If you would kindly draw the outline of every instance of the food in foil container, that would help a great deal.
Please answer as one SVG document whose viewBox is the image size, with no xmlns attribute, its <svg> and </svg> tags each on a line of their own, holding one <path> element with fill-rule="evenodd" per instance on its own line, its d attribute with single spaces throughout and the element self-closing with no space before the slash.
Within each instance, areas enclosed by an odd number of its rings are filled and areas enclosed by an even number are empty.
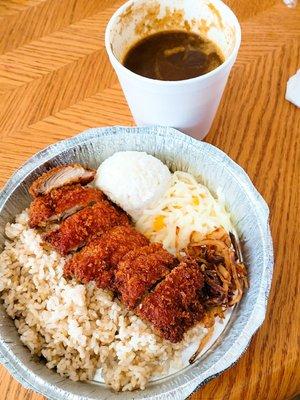
<svg viewBox="0 0 300 400">
<path fill-rule="evenodd" d="M 32 199 L 30 207 L 17 216 L 14 223 L 7 224 L 5 248 L 0 255 L 0 295 L 8 315 L 13 318 L 21 339 L 32 353 L 45 359 L 47 367 L 72 380 L 88 381 L 100 373 L 107 385 L 116 391 L 144 389 L 150 380 L 183 367 L 183 351 L 193 343 L 198 343 L 198 348 L 190 358 L 190 364 L 195 361 L 212 334 L 216 319 L 223 319 L 226 311 L 240 301 L 248 284 L 246 267 L 243 262 L 237 235 L 220 193 L 216 197 L 192 175 L 182 171 L 170 172 L 166 165 L 156 158 L 143 152 L 118 152 L 104 161 L 96 171 L 88 167 L 75 164 L 57 167 L 40 176 L 29 189 Z"/>
</svg>

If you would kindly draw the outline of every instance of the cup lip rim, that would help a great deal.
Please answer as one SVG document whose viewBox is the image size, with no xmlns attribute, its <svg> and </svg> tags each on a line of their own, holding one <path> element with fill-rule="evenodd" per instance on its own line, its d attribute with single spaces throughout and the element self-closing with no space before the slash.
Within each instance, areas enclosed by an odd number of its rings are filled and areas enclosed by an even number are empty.
<svg viewBox="0 0 300 400">
<path fill-rule="evenodd" d="M 145 77 L 134 72 L 125 67 L 117 58 L 112 50 L 110 38 L 113 23 L 115 22 L 116 18 L 132 4 L 138 0 L 127 0 L 124 4 L 119 7 L 113 14 L 107 24 L 105 31 L 105 44 L 106 50 L 112 65 L 117 67 L 125 74 L 130 77 L 145 83 L 151 83 L 151 85 L 168 87 L 173 86 L 181 86 L 207 80 L 207 79 L 216 75 L 228 66 L 237 55 L 241 42 L 241 27 L 237 17 L 230 7 L 221 0 L 212 0 L 213 2 L 218 4 L 225 8 L 227 12 L 231 15 L 236 32 L 236 41 L 233 49 L 230 55 L 223 63 L 213 70 L 203 75 L 192 78 L 181 80 L 171 81 L 165 80 L 161 80 Z"/>
</svg>

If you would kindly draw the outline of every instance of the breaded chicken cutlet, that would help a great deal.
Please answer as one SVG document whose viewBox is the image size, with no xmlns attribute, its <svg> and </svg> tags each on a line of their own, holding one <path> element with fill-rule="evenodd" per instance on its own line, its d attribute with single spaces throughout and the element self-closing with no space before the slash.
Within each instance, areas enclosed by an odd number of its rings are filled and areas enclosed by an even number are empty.
<svg viewBox="0 0 300 400">
<path fill-rule="evenodd" d="M 117 208 L 107 201 L 103 200 L 89 206 L 69 217 L 60 224 L 59 228 L 44 235 L 42 239 L 61 254 L 64 255 L 77 250 L 85 245 L 89 238 L 96 233 L 101 234 L 118 225 L 129 225 L 129 218 L 124 212 Z"/>
<path fill-rule="evenodd" d="M 145 246 L 149 243 L 148 239 L 137 231 L 132 226 L 117 226 L 111 229 L 107 232 L 101 235 L 95 235 L 82 250 L 75 254 L 66 264 L 64 270 L 65 277 L 75 277 L 79 282 L 87 283 L 94 280 L 99 288 L 108 289 L 113 290 L 114 271 L 118 264 L 126 254 L 135 249 Z"/>
<path fill-rule="evenodd" d="M 169 274 L 170 270 L 176 265 L 176 261 L 175 257 L 166 251 L 161 244 L 153 243 L 147 246 L 138 248 L 128 253 L 119 263 L 115 273 L 115 289 L 119 294 L 121 300 L 128 308 L 132 309 L 136 307 L 144 295 Z"/>
<path fill-rule="evenodd" d="M 29 225 L 31 228 L 40 227 L 45 227 L 49 223 L 62 220 L 82 209 L 97 202 L 97 201 L 104 200 L 106 197 L 100 190 L 88 187 L 83 187 L 78 184 L 77 185 L 63 186 L 63 187 L 51 190 L 48 194 L 37 196 L 32 202 L 29 209 Z"/>
<path fill-rule="evenodd" d="M 204 283 L 203 275 L 197 263 L 187 258 L 171 271 L 162 282 L 158 284 L 154 290 L 147 296 L 142 301 L 135 311 L 143 320 L 148 321 L 159 335 L 168 340 L 175 343 L 181 341 L 185 332 L 191 327 L 201 320 L 203 316 L 204 309 L 199 299 L 200 292 Z"/>
<path fill-rule="evenodd" d="M 58 166 L 44 173 L 38 178 L 33 182 L 29 189 L 29 192 L 33 198 L 34 197 L 45 194 L 49 193 L 51 190 L 68 185 L 74 184 L 78 184 L 85 185 L 93 181 L 96 173 L 94 169 L 87 168 L 79 164 L 73 163 L 75 164 L 69 164 Z"/>
</svg>

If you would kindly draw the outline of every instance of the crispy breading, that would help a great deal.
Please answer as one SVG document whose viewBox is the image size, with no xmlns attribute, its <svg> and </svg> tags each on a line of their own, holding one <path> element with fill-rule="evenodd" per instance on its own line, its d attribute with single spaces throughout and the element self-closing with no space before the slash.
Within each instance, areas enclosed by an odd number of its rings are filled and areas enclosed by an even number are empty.
<svg viewBox="0 0 300 400">
<path fill-rule="evenodd" d="M 29 189 L 29 193 L 34 197 L 40 195 L 49 193 L 52 190 L 66 185 L 77 184 L 85 185 L 94 180 L 96 172 L 95 170 L 84 166 L 83 165 L 74 163 L 75 164 L 67 164 L 55 167 L 48 171 L 44 173 L 33 182 Z"/>
<path fill-rule="evenodd" d="M 118 265 L 115 275 L 115 285 L 116 291 L 120 293 L 121 300 L 128 308 L 134 308 L 145 294 L 158 282 L 166 276 L 175 265 L 176 259 L 162 247 L 162 245 L 157 243 L 146 246 L 129 252 Z"/>
<path fill-rule="evenodd" d="M 50 222 L 58 221 L 64 219 L 89 205 L 101 200 L 105 199 L 105 195 L 98 189 L 87 187 L 83 187 L 80 185 L 71 185 L 69 186 L 64 186 L 58 189 L 54 189 L 49 193 L 35 198 L 32 202 L 29 209 L 29 225 L 31 228 L 40 227 L 45 227 Z"/>
<path fill-rule="evenodd" d="M 117 225 L 129 225 L 129 218 L 124 212 L 117 208 L 107 201 L 103 200 L 98 202 L 91 206 L 89 206 L 71 216 L 62 222 L 58 229 L 45 234 L 43 238 L 45 241 L 61 254 L 65 255 L 80 248 L 85 245 L 89 237 L 97 233 L 101 234 L 107 231 Z"/>
<path fill-rule="evenodd" d="M 203 317 L 203 307 L 199 299 L 199 293 L 203 285 L 203 274 L 195 261 L 185 259 L 167 275 L 167 276 L 141 303 L 136 309 L 136 313 L 143 319 L 149 322 L 160 336 L 175 343 L 181 341 L 185 332 Z"/>
<path fill-rule="evenodd" d="M 67 262 L 64 269 L 64 273 L 66 277 L 74 277 L 79 281 L 85 283 L 96 280 L 98 287 L 105 289 L 112 289 L 114 270 L 117 265 L 128 252 L 140 247 L 145 246 L 149 243 L 148 239 L 138 232 L 131 226 L 117 226 L 100 236 L 94 236 L 79 253 L 74 254 L 72 258 Z"/>
</svg>

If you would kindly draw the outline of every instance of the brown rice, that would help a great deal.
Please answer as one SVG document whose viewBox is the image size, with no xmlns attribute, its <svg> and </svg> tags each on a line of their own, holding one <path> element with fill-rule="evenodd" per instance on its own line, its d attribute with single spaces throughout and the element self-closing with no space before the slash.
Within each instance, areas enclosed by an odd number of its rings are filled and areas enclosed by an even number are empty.
<svg viewBox="0 0 300 400">
<path fill-rule="evenodd" d="M 63 276 L 63 267 L 65 260 L 55 252 L 44 249 L 41 245 L 41 237 L 38 232 L 28 227 L 28 213 L 26 209 L 16 219 L 16 223 L 6 225 L 7 239 L 4 250 L 0 255 L 0 295 L 7 313 L 13 318 L 22 342 L 28 347 L 32 354 L 43 356 L 47 361 L 47 368 L 56 368 L 58 373 L 73 380 L 89 380 L 94 378 L 95 373 L 99 368 L 105 382 L 116 391 L 123 390 L 144 389 L 148 381 L 157 375 L 166 374 L 172 369 L 182 367 L 182 352 L 190 343 L 203 337 L 206 331 L 203 327 L 199 326 L 189 331 L 181 343 L 173 344 L 160 338 L 139 318 L 124 308 L 110 293 L 97 288 L 93 284 L 82 285 L 73 281 L 66 281 Z"/>
</svg>

